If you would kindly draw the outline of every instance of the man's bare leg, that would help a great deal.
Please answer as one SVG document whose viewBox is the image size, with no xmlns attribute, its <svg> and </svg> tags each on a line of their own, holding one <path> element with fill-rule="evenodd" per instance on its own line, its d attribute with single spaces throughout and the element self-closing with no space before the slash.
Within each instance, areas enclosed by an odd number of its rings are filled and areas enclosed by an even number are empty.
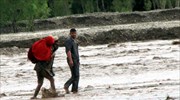
<svg viewBox="0 0 180 100">
<path fill-rule="evenodd" d="M 38 85 L 37 86 L 33 97 L 30 98 L 32 99 L 36 99 L 39 92 L 43 84 L 43 82 L 44 78 L 40 79 L 38 79 Z"/>
<path fill-rule="evenodd" d="M 70 92 L 68 88 L 69 87 L 64 86 L 64 89 L 66 93 L 67 94 L 71 93 Z"/>
<path fill-rule="evenodd" d="M 46 76 L 46 77 L 50 82 L 52 93 L 55 95 L 53 96 L 57 96 L 55 85 L 54 80 L 55 79 L 51 76 Z"/>
</svg>

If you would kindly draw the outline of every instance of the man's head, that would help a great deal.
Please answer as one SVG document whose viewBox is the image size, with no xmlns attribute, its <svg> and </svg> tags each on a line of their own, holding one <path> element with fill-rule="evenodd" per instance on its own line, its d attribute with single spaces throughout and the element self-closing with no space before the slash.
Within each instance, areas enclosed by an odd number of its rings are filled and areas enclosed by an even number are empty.
<svg viewBox="0 0 180 100">
<path fill-rule="evenodd" d="M 70 31 L 70 36 L 74 39 L 76 39 L 77 33 L 76 34 L 76 29 L 72 28 Z"/>
</svg>

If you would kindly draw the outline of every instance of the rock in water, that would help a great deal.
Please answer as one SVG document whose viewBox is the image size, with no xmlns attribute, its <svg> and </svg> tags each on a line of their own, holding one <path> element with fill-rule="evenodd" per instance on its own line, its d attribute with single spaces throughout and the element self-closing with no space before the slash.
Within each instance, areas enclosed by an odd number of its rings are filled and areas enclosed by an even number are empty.
<svg viewBox="0 0 180 100">
<path fill-rule="evenodd" d="M 7 95 L 5 93 L 1 93 L 0 96 L 1 97 L 3 97 Z"/>
<path fill-rule="evenodd" d="M 111 43 L 106 46 L 108 47 L 116 47 L 116 43 Z"/>
<path fill-rule="evenodd" d="M 46 98 L 57 97 L 59 95 L 55 92 L 54 92 L 50 89 L 42 88 L 41 90 L 42 94 L 42 98 Z"/>
<path fill-rule="evenodd" d="M 180 45 L 180 41 L 173 41 L 172 44 L 175 45 Z"/>
<path fill-rule="evenodd" d="M 167 96 L 165 100 L 175 100 L 175 98 L 173 98 L 168 95 Z"/>
<path fill-rule="evenodd" d="M 85 87 L 84 91 L 94 90 L 93 89 L 95 88 L 93 86 L 89 85 Z"/>
</svg>

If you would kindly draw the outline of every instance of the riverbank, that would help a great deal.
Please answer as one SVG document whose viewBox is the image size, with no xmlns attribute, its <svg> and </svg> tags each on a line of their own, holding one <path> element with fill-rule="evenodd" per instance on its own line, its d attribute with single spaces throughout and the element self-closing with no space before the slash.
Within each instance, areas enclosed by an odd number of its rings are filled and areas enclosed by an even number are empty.
<svg viewBox="0 0 180 100">
<path fill-rule="evenodd" d="M 81 28 L 77 28 L 78 34 L 78 41 L 81 46 L 94 45 L 101 44 L 105 44 L 114 42 L 115 43 L 133 41 L 143 41 L 159 39 L 176 39 L 180 38 L 180 20 L 175 20 L 177 21 L 154 22 L 129 24 L 117 25 L 102 26 L 94 27 Z M 67 37 L 69 33 L 69 29 L 59 29 L 55 30 L 44 31 L 34 32 L 29 32 L 13 34 L 1 34 L 0 44 L 0 48 L 12 47 L 15 46 L 19 48 L 27 48 L 31 46 L 35 41 L 46 36 L 51 35 L 58 36 L 60 41 L 60 46 L 63 46 L 64 41 Z"/>
<path fill-rule="evenodd" d="M 57 29 L 68 29 L 73 27 L 77 28 L 81 28 L 98 26 L 115 25 L 124 24 L 128 24 L 146 22 L 167 21 L 179 20 L 180 12 L 180 8 L 175 8 L 171 9 L 167 9 L 157 10 L 138 12 L 128 12 L 124 13 L 114 12 L 103 12 L 82 14 L 73 15 L 69 16 L 59 17 L 52 18 L 40 20 L 35 20 L 34 23 L 34 31 L 52 30 Z M 17 28 L 18 32 L 23 32 L 27 31 L 27 27 L 28 25 L 26 21 L 22 21 L 17 23 Z M 3 27 L 0 27 L 0 33 L 2 34 L 7 33 L 5 34 L 14 32 L 13 31 L 12 29 L 13 29 L 11 24 L 9 24 Z"/>
</svg>

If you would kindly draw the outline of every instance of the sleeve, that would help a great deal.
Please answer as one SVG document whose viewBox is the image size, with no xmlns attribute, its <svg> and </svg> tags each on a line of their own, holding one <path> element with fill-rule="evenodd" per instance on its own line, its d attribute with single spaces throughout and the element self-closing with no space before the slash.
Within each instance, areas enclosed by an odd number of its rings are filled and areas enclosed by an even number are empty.
<svg viewBox="0 0 180 100">
<path fill-rule="evenodd" d="M 52 51 L 54 52 L 58 49 L 59 45 L 59 41 L 58 42 L 57 39 L 53 45 L 53 50 Z"/>
<path fill-rule="evenodd" d="M 66 53 L 70 50 L 71 50 L 72 46 L 72 42 L 70 40 L 66 40 L 68 41 L 65 41 L 65 45 Z"/>
</svg>

